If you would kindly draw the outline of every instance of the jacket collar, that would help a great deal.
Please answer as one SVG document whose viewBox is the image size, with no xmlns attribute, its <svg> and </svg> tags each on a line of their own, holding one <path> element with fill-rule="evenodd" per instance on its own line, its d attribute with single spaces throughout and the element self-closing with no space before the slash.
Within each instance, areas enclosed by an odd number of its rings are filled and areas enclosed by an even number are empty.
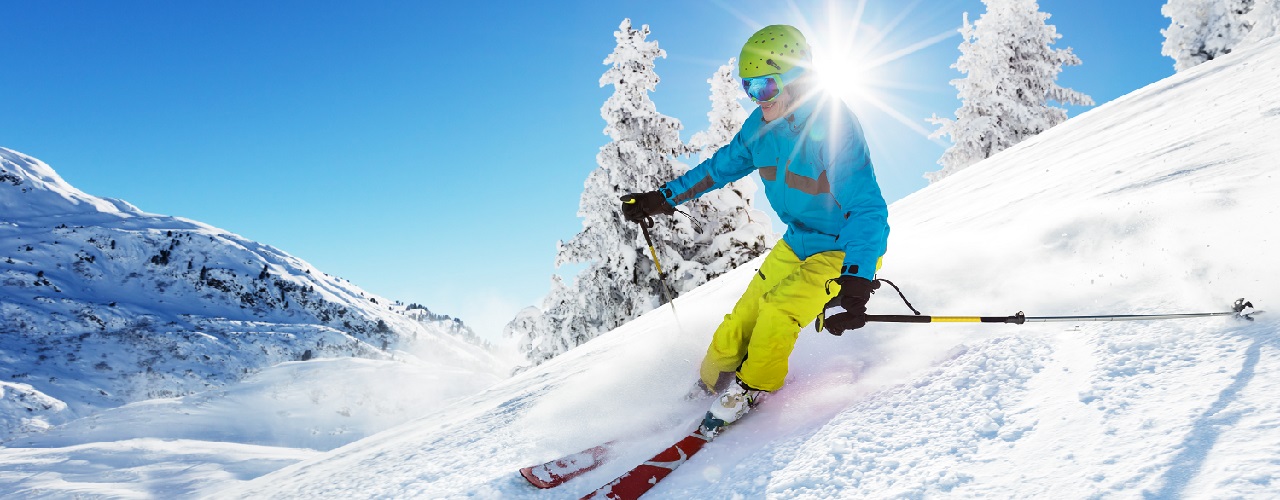
<svg viewBox="0 0 1280 500">
<path fill-rule="evenodd" d="M 802 102 L 800 106 L 790 114 L 783 117 L 782 119 L 793 123 L 803 123 L 809 119 L 816 110 L 819 105 L 826 97 L 824 93 L 819 92 Z"/>
</svg>

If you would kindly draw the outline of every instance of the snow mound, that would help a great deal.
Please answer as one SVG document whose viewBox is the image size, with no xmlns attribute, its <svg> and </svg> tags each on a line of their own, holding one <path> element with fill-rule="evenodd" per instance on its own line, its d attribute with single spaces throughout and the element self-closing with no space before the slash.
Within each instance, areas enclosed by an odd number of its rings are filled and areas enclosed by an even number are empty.
<svg viewBox="0 0 1280 500">
<path fill-rule="evenodd" d="M 11 188 L 6 196 L 0 196 L 0 211 L 6 215 L 6 219 L 97 214 L 108 214 L 120 217 L 142 215 L 141 211 L 126 202 L 92 196 L 85 193 L 65 182 L 51 167 L 37 159 L 6 148 L 0 148 L 0 184 L 8 184 Z"/>
<path fill-rule="evenodd" d="M 0 381 L 0 426 L 20 432 L 38 432 L 48 430 L 58 419 L 60 413 L 66 410 L 67 405 L 63 402 L 39 391 L 28 384 Z"/>
</svg>

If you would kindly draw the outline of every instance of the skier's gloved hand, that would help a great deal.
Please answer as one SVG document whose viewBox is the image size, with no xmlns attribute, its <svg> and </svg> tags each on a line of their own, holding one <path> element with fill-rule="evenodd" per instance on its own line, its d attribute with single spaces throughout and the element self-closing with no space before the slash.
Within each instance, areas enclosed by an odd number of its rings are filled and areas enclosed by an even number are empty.
<svg viewBox="0 0 1280 500">
<path fill-rule="evenodd" d="M 629 194 L 621 196 L 623 217 L 628 221 L 638 223 L 653 215 L 661 214 L 668 215 L 675 213 L 675 209 L 660 192 L 656 191 Z"/>
<path fill-rule="evenodd" d="M 819 330 L 825 329 L 833 335 L 840 336 L 847 330 L 856 330 L 866 325 L 866 305 L 875 287 L 872 281 L 860 277 L 848 275 L 843 275 L 835 279 L 840 288 L 839 293 L 825 305 L 823 312 L 819 317 Z"/>
</svg>

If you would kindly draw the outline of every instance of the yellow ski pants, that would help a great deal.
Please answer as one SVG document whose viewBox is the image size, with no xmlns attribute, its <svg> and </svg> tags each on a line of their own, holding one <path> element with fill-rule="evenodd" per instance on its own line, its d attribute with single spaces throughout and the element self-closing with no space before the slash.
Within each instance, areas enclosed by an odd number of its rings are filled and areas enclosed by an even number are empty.
<svg viewBox="0 0 1280 500">
<path fill-rule="evenodd" d="M 800 260 L 785 241 L 779 241 L 766 258 L 747 289 L 715 332 L 700 368 L 701 379 L 709 387 L 714 387 L 721 373 L 736 371 L 739 378 L 753 388 L 770 392 L 781 388 L 789 368 L 789 359 L 801 329 L 818 317 L 827 301 L 838 292 L 839 286 L 832 281 L 829 296 L 825 286 L 828 279 L 838 277 L 845 253 L 839 251 L 828 251 Z"/>
</svg>

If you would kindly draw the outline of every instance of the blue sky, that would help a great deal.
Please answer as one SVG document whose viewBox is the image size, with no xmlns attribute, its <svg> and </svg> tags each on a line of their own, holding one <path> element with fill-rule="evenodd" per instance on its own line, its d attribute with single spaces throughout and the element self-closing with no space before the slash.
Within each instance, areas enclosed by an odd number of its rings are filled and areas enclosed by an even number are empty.
<svg viewBox="0 0 1280 500">
<path fill-rule="evenodd" d="M 647 25 L 668 56 L 656 64 L 662 82 L 652 97 L 660 112 L 683 120 L 685 139 L 707 126 L 708 79 L 759 26 L 782 23 L 800 26 L 816 46 L 849 34 L 858 2 L 800 1 L 609 1 L 512 2 L 94 1 L 36 2 L 0 0 L 0 56 L 6 62 L 0 82 L 0 145 L 41 158 L 79 189 L 97 195 L 124 199 L 148 211 L 196 219 L 283 249 L 375 293 L 460 317 L 491 339 L 520 306 L 534 304 L 547 291 L 557 242 L 579 232 L 578 199 L 598 149 L 608 141 L 598 109 L 613 90 L 597 86 L 621 19 Z M 882 190 L 891 202 L 919 189 L 947 144 L 921 136 L 930 115 L 951 116 L 959 103 L 952 86 L 962 12 L 976 18 L 985 9 L 979 0 L 866 1 L 854 45 L 874 56 L 901 55 L 867 76 L 878 82 L 873 95 L 883 106 L 855 103 L 869 138 Z M 1072 47 L 1085 64 L 1065 69 L 1058 83 L 1090 94 L 1100 105 L 1174 73 L 1171 59 L 1160 55 L 1163 0 L 1041 0 L 1040 5 L 1063 36 L 1055 47 Z"/>
</svg>

